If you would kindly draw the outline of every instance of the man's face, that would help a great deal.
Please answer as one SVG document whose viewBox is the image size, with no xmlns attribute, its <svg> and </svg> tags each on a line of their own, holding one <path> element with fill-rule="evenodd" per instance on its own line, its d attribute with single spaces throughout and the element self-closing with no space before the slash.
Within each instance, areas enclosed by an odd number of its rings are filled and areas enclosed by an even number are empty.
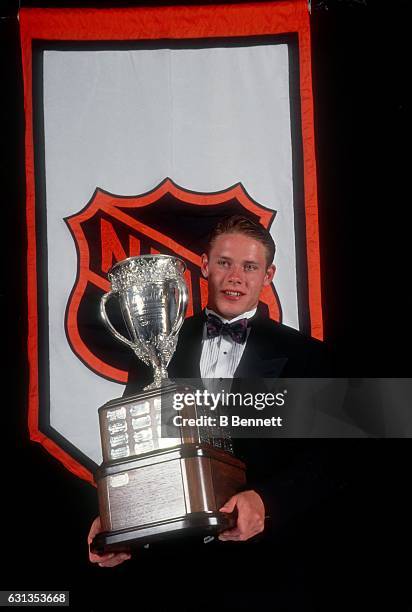
<svg viewBox="0 0 412 612">
<path fill-rule="evenodd" d="M 202 254 L 202 273 L 208 280 L 208 288 L 209 292 L 208 307 L 213 310 L 224 318 L 229 320 L 252 309 L 257 305 L 262 288 L 272 282 L 275 270 L 274 265 L 267 267 L 266 258 L 266 249 L 262 243 L 248 236 L 238 233 L 227 233 L 217 237 L 208 255 Z"/>
</svg>

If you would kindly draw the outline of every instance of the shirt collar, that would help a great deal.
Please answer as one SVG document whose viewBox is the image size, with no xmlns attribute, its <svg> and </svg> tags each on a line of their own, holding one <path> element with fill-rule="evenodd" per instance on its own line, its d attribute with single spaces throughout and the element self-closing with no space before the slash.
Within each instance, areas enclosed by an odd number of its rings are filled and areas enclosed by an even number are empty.
<svg viewBox="0 0 412 612">
<path fill-rule="evenodd" d="M 205 307 L 205 311 L 206 315 L 211 314 L 215 315 L 216 316 L 224 323 L 232 323 L 245 318 L 250 319 L 256 314 L 257 308 L 256 306 L 255 308 L 251 310 L 241 314 L 234 318 L 229 320 L 225 319 L 214 311 L 210 309 L 206 308 Z"/>
</svg>

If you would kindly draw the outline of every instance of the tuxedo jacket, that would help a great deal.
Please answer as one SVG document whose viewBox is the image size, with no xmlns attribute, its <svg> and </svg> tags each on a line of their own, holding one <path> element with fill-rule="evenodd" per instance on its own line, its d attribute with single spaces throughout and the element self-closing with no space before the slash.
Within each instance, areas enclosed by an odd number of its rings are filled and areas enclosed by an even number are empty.
<svg viewBox="0 0 412 612">
<path fill-rule="evenodd" d="M 190 592 L 191 587 L 197 591 L 192 600 L 199 606 L 199 593 L 203 587 L 207 609 L 216 604 L 227 609 L 248 609 L 271 610 L 275 607 L 284 610 L 311 610 L 308 604 L 314 583 L 323 589 L 328 578 L 325 568 L 340 575 L 348 569 L 346 565 L 337 571 L 342 553 L 336 533 L 343 533 L 343 541 L 348 542 L 350 553 L 347 558 L 353 563 L 353 551 L 362 539 L 355 528 L 359 506 L 366 501 L 360 494 L 375 468 L 358 473 L 372 449 L 369 444 L 367 453 L 352 440 L 280 438 L 267 439 L 233 439 L 235 455 L 245 461 L 247 472 L 247 487 L 258 492 L 264 502 L 267 519 L 264 532 L 246 542 L 220 542 L 217 538 L 205 545 L 202 538 L 186 542 L 183 538 L 155 544 L 137 553 L 130 566 L 125 584 L 135 584 L 137 574 L 141 584 L 148 584 L 154 575 L 163 581 L 156 585 L 156 593 L 179 593 L 176 581 L 168 588 L 164 580 L 170 575 Z M 233 383 L 247 386 L 259 378 L 294 377 L 333 377 L 330 356 L 323 343 L 308 338 L 294 330 L 270 320 L 262 305 L 251 321 L 251 329 L 243 355 L 237 369 Z M 200 379 L 199 369 L 205 314 L 186 319 L 180 332 L 176 351 L 168 368 L 171 377 Z M 152 381 L 152 370 L 133 357 L 125 395 L 136 393 Z M 313 577 L 305 587 L 305 576 Z M 294 603 L 294 597 L 302 597 L 301 601 Z"/>
<path fill-rule="evenodd" d="M 255 490 L 260 494 L 264 502 L 268 516 L 276 515 L 276 525 L 281 524 L 341 486 L 341 481 L 336 470 L 330 469 L 332 465 L 329 440 L 297 439 L 234 439 L 234 454 L 247 464 L 247 488 Z M 297 331 L 270 319 L 263 305 L 259 305 L 255 316 L 250 319 L 250 330 L 246 346 L 234 376 L 234 385 L 231 390 L 249 390 L 265 378 L 323 378 L 332 376 L 330 357 L 323 343 L 305 336 Z M 180 332 L 175 353 L 168 367 L 170 378 L 201 378 L 200 365 L 203 332 L 206 316 L 204 312 L 185 320 Z M 134 358 L 131 364 L 125 396 L 136 393 L 152 380 L 152 369 Z"/>
</svg>

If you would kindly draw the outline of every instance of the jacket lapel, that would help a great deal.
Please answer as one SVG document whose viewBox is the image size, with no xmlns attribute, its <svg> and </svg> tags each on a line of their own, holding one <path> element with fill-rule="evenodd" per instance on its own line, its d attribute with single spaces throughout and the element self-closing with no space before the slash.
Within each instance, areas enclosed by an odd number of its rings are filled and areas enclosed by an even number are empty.
<svg viewBox="0 0 412 612">
<path fill-rule="evenodd" d="M 267 318 L 258 305 L 258 310 L 255 316 L 251 320 L 251 327 L 246 346 L 241 359 L 233 377 L 236 378 L 274 378 L 279 376 L 284 368 L 288 360 L 287 356 L 282 353 L 277 351 L 276 345 L 272 343 L 268 344 L 267 326 L 265 324 Z"/>
</svg>

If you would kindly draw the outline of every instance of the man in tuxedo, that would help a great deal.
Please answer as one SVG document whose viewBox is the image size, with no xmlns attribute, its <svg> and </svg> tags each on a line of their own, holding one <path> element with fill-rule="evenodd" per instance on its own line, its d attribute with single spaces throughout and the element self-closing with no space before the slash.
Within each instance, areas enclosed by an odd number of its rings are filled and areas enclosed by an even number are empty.
<svg viewBox="0 0 412 612">
<path fill-rule="evenodd" d="M 329 369 L 327 357 L 323 344 L 269 318 L 265 306 L 258 301 L 263 288 L 271 284 L 275 273 L 274 259 L 275 245 L 270 233 L 260 225 L 244 217 L 236 215 L 222 220 L 211 234 L 207 251 L 202 256 L 201 273 L 208 281 L 208 304 L 205 311 L 186 320 L 181 329 L 176 350 L 168 369 L 171 378 L 203 378 L 234 379 L 246 381 L 282 377 L 328 377 Z M 264 530 L 266 515 L 275 513 L 281 521 L 279 508 L 286 489 L 293 489 L 293 482 L 287 469 L 282 475 L 273 476 L 274 463 L 287 465 L 286 457 L 296 458 L 296 439 L 287 447 L 274 449 L 273 440 L 237 440 L 236 455 L 245 460 L 248 470 L 249 488 L 232 497 L 220 508 L 221 512 L 237 511 L 237 526 L 219 535 L 221 541 L 247 541 Z M 126 396 L 135 393 L 149 382 L 151 374 L 149 367 L 134 358 L 125 392 Z M 111 554 L 99 556 L 90 553 L 90 560 L 105 567 L 115 566 L 130 557 L 126 554 Z M 299 486 L 307 497 L 313 494 L 312 482 L 301 482 Z M 100 528 L 99 519 L 95 519 L 89 534 L 89 544 Z M 290 511 L 290 502 L 284 503 L 285 513 Z M 315 480 L 319 481 L 319 474 L 315 473 Z M 302 505 L 300 499 L 295 505 Z"/>
</svg>

